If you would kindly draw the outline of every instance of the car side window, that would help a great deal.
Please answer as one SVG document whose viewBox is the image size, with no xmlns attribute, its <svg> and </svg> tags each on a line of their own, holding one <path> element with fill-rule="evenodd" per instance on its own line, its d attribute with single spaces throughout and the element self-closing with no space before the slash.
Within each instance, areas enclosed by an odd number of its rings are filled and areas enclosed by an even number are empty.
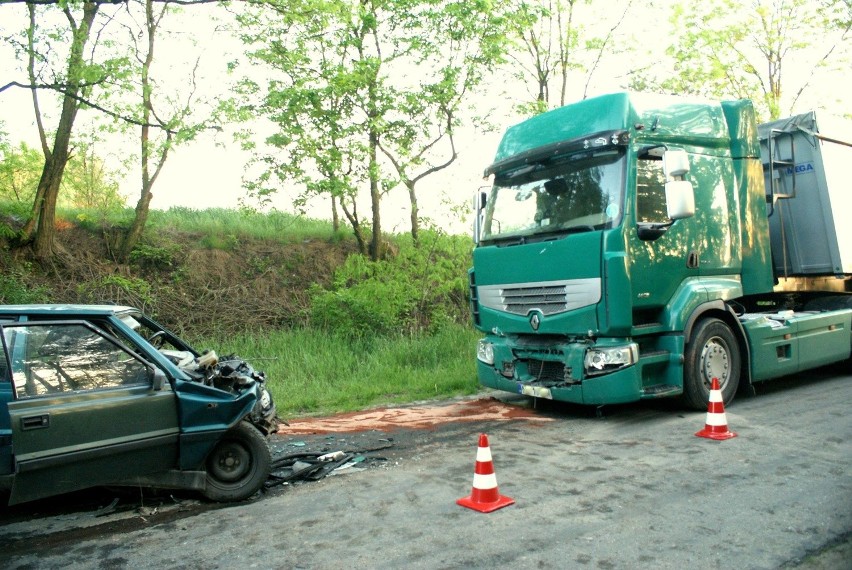
<svg viewBox="0 0 852 570">
<path fill-rule="evenodd" d="M 25 398 L 67 392 L 95 390 L 148 383 L 148 369 L 145 365 L 121 347 L 82 324 L 49 324 L 30 323 L 23 325 L 7 326 L 3 328 L 5 343 L 10 355 L 10 363 L 17 398 Z"/>
</svg>

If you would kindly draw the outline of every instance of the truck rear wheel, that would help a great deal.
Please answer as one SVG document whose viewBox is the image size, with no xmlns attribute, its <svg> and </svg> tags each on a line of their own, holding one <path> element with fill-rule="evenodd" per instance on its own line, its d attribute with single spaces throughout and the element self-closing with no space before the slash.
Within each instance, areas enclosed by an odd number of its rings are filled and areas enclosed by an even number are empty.
<svg viewBox="0 0 852 570">
<path fill-rule="evenodd" d="M 728 404 L 733 399 L 739 385 L 741 361 L 740 348 L 736 338 L 728 325 L 720 319 L 710 318 L 700 321 L 693 330 L 691 342 L 686 346 L 684 368 L 684 392 L 682 398 L 687 407 L 697 410 L 707 410 L 712 379 L 717 378 L 724 403 Z"/>
<path fill-rule="evenodd" d="M 260 490 L 269 475 L 271 467 L 271 455 L 266 440 L 256 428 L 245 421 L 241 421 L 227 432 L 209 455 L 206 463 L 207 483 L 204 496 L 214 501 L 227 502 L 244 500 Z"/>
</svg>

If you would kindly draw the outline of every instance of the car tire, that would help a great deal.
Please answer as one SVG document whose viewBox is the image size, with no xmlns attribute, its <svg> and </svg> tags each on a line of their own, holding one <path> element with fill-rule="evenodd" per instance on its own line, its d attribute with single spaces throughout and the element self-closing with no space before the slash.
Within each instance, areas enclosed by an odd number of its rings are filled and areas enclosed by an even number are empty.
<svg viewBox="0 0 852 570">
<path fill-rule="evenodd" d="M 695 410 L 707 410 L 712 378 L 717 377 L 724 404 L 728 404 L 733 400 L 739 384 L 741 369 L 741 357 L 739 343 L 728 325 L 720 319 L 708 318 L 699 322 L 693 331 L 691 340 L 685 351 L 684 372 L 684 388 L 682 400 L 686 407 Z"/>
<path fill-rule="evenodd" d="M 269 475 L 271 467 L 271 454 L 265 438 L 256 428 L 243 420 L 223 435 L 206 460 L 206 488 L 203 494 L 208 499 L 219 502 L 230 502 L 244 500 L 260 490 Z"/>
</svg>

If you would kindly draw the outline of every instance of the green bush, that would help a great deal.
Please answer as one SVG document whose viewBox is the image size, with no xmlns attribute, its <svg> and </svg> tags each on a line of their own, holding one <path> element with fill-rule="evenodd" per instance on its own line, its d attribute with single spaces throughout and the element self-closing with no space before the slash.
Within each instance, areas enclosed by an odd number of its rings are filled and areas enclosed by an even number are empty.
<svg viewBox="0 0 852 570">
<path fill-rule="evenodd" d="M 450 324 L 464 324 L 468 322 L 467 275 L 470 246 L 468 239 L 425 232 L 417 246 L 405 239 L 399 239 L 399 253 L 393 258 L 372 262 L 362 255 L 353 255 L 336 271 L 333 283 L 327 289 L 315 285 L 311 290 L 311 323 L 324 329 L 358 337 L 369 334 L 384 335 L 434 332 Z"/>
<path fill-rule="evenodd" d="M 0 303 L 5 304 L 23 304 L 42 303 L 47 302 L 50 296 L 50 292 L 46 287 L 38 286 L 34 287 L 24 281 L 22 275 L 16 272 L 0 274 Z"/>
<path fill-rule="evenodd" d="M 77 294 L 81 302 L 86 303 L 127 305 L 147 310 L 153 305 L 154 301 L 151 285 L 143 279 L 124 277 L 120 275 L 110 275 L 97 280 L 82 283 L 77 286 Z"/>
<path fill-rule="evenodd" d="M 180 247 L 176 245 L 159 246 L 143 243 L 136 245 L 130 254 L 130 261 L 138 265 L 143 268 L 156 269 L 171 269 L 175 264 L 176 258 L 180 251 Z"/>
</svg>

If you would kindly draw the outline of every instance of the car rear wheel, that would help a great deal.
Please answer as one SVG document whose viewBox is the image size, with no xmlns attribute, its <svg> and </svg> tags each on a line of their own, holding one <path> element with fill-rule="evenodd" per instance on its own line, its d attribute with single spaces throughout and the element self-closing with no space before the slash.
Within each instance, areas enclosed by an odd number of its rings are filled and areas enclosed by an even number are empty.
<svg viewBox="0 0 852 570">
<path fill-rule="evenodd" d="M 269 475 L 271 467 L 271 455 L 266 440 L 256 428 L 242 420 L 233 428 L 226 433 L 210 454 L 206 462 L 207 482 L 204 496 L 214 501 L 227 502 L 244 500 L 260 490 Z"/>
</svg>

